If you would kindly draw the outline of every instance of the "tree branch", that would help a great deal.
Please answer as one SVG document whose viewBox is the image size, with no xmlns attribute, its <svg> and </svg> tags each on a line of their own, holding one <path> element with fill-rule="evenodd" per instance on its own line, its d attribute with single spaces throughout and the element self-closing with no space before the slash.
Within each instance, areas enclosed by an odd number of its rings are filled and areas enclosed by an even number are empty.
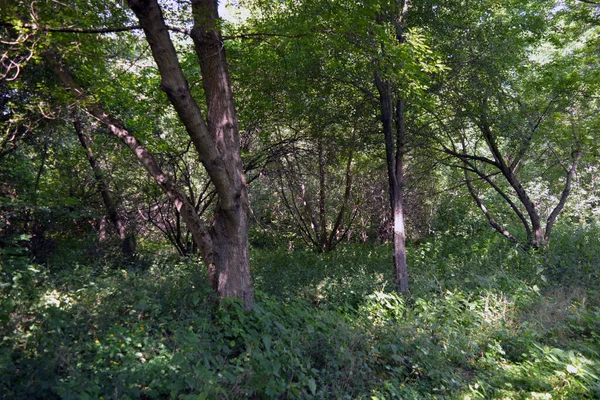
<svg viewBox="0 0 600 400">
<path fill-rule="evenodd" d="M 500 168 L 500 165 L 495 161 L 485 157 L 460 153 L 449 148 L 442 144 L 442 149 L 441 151 L 449 155 L 462 159 L 467 159 L 475 161 L 480 161 L 491 165 L 497 168 Z"/>
<path fill-rule="evenodd" d="M 513 211 L 521 221 L 526 231 L 528 239 L 530 239 L 532 235 L 531 230 L 528 223 L 526 218 L 516 205 L 504 191 L 491 179 L 490 175 L 485 174 L 477 168 L 474 164 L 469 161 L 465 159 L 461 159 L 465 165 L 469 167 L 471 171 L 478 175 L 482 179 L 486 182 L 506 201 Z M 465 174 L 467 171 L 465 168 Z"/>
<path fill-rule="evenodd" d="M 45 32 L 77 33 L 86 34 L 94 34 L 113 33 L 137 30 L 142 30 L 142 25 L 137 25 L 114 27 L 90 28 L 68 27 L 56 27 L 44 26 L 31 23 L 25 23 L 18 25 L 8 21 L 0 21 L 0 26 L 19 28 L 23 28 Z M 189 30 L 183 28 L 172 26 L 166 26 L 169 31 L 181 33 L 186 35 L 190 34 Z"/>
<path fill-rule="evenodd" d="M 570 193 L 572 182 L 572 178 L 577 169 L 582 156 L 582 151 L 580 150 L 573 155 L 573 163 L 567 175 L 564 188 L 561 195 L 559 202 L 551 213 L 547 220 L 546 224 L 545 235 L 546 240 L 548 243 L 550 236 L 551 232 L 556 219 L 562 210 Z"/>
<path fill-rule="evenodd" d="M 600 2 L 598 2 L 590 0 L 578 0 L 580 1 L 588 4 L 597 5 L 595 6 L 600 6 Z"/>
<path fill-rule="evenodd" d="M 181 213 L 188 227 L 194 234 L 194 239 L 200 249 L 201 255 L 209 269 L 214 265 L 214 245 L 208 229 L 196 212 L 190 200 L 181 190 L 168 174 L 164 172 L 145 146 L 118 120 L 109 114 L 77 85 L 71 74 L 61 63 L 57 55 L 49 51 L 44 54 L 45 58 L 53 68 L 56 75 L 66 89 L 72 94 L 74 98 L 81 102 L 88 114 L 107 127 L 113 135 L 119 138 L 134 154 L 138 160 Z"/>
<path fill-rule="evenodd" d="M 490 224 L 496 231 L 500 233 L 505 237 L 515 243 L 520 243 L 518 239 L 511 234 L 511 233 L 496 222 L 487 209 L 479 197 L 475 192 L 470 180 L 467 170 L 465 170 L 465 181 L 471 196 L 484 214 L 488 220 Z"/>
</svg>

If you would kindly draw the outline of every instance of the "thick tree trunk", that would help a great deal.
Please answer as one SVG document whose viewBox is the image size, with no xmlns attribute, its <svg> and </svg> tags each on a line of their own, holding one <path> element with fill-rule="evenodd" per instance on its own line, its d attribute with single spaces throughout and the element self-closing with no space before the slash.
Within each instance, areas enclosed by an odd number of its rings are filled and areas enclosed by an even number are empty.
<svg viewBox="0 0 600 400">
<path fill-rule="evenodd" d="M 253 287 L 249 264 L 248 245 L 248 217 L 249 209 L 247 185 L 240 150 L 240 139 L 237 119 L 227 65 L 223 40 L 219 29 L 218 2 L 214 0 L 193 0 L 194 27 L 191 34 L 201 69 L 207 107 L 207 118 L 209 134 L 214 140 L 221 164 L 220 168 L 224 169 L 226 174 L 223 178 L 213 177 L 208 167 L 206 167 L 217 189 L 218 199 L 214 228 L 215 258 L 218 279 L 217 290 L 221 296 L 242 298 L 247 308 L 252 308 L 254 300 Z"/>
<path fill-rule="evenodd" d="M 110 191 L 101 168 L 96 159 L 89 143 L 88 139 L 85 135 L 81 121 L 76 118 L 73 124 L 78 138 L 83 148 L 86 152 L 86 155 L 93 172 L 97 187 L 100 193 L 108 216 L 115 228 L 121 241 L 122 253 L 125 258 L 130 259 L 135 255 L 135 236 L 128 232 L 124 220 L 120 215 L 110 193 Z"/>
<path fill-rule="evenodd" d="M 223 41 L 220 33 L 216 0 L 192 0 L 194 24 L 191 34 L 201 69 L 207 108 L 207 120 L 203 119 L 201 110 L 193 99 L 163 18 L 161 10 L 156 0 L 130 0 L 129 5 L 138 18 L 143 29 L 162 78 L 161 88 L 165 92 L 185 126 L 203 164 L 215 187 L 218 197 L 211 237 L 213 246 L 215 271 L 212 281 L 220 297 L 241 297 L 247 310 L 252 309 L 254 300 L 252 280 L 250 272 L 248 253 L 247 220 L 249 210 L 246 180 L 241 159 L 238 126 L 228 72 Z"/>
</svg>

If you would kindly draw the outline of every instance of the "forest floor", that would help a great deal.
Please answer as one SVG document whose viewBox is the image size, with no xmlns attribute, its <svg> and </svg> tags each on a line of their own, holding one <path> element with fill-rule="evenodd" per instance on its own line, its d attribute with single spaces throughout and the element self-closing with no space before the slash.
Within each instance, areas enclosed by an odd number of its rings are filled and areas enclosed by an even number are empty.
<svg viewBox="0 0 600 400">
<path fill-rule="evenodd" d="M 283 248 L 253 249 L 251 263 L 255 279 L 256 305 L 254 313 L 245 313 L 238 302 L 229 301 L 217 307 L 197 261 L 169 256 L 142 256 L 137 265 L 116 265 L 112 262 L 80 261 L 72 254 L 39 266 L 23 255 L 3 249 L 0 274 L 0 399 L 105 399 L 166 398 L 181 399 L 244 398 L 417 399 L 438 398 L 461 399 L 528 399 L 599 398 L 600 390 L 600 230 L 593 226 L 557 230 L 550 251 L 527 252 L 485 231 L 475 235 L 445 234 L 408 248 L 411 292 L 402 298 L 393 293 L 391 281 L 391 248 L 384 245 L 348 244 L 329 254 Z"/>
</svg>

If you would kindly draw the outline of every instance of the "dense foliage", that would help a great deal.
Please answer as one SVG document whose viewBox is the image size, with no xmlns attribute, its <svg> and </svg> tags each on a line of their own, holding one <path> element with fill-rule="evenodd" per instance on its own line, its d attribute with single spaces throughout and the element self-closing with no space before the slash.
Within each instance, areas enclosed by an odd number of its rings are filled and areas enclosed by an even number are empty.
<svg viewBox="0 0 600 400">
<path fill-rule="evenodd" d="M 152 258 L 134 267 L 116 269 L 111 263 L 55 264 L 44 266 L 28 262 L 26 256 L 4 253 L 3 281 L 10 275 L 14 279 L 2 287 L 2 328 L 4 336 L 0 350 L 0 391 L 2 398 L 247 398 L 251 397 L 382 398 L 595 398 L 598 394 L 600 359 L 599 227 L 593 225 L 560 230 L 552 253 L 531 255 L 481 227 L 474 236 L 441 235 L 409 250 L 415 271 L 410 296 L 400 297 L 391 290 L 387 246 L 346 245 L 335 252 L 320 255 L 310 251 L 254 250 L 251 262 L 256 279 L 257 303 L 254 313 L 243 312 L 241 304 L 232 300 L 217 308 L 194 262 L 172 257 Z"/>
<path fill-rule="evenodd" d="M 598 160 L 600 137 L 600 3 L 586 0 L 520 0 L 378 1 L 320 0 L 160 1 L 0 0 L 0 398 L 80 399 L 165 398 L 406 398 L 600 398 L 600 173 Z"/>
</svg>

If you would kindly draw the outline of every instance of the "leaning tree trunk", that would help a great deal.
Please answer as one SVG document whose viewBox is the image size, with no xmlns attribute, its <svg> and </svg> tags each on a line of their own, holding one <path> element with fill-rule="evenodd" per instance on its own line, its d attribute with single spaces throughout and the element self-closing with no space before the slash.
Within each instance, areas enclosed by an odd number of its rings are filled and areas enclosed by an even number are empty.
<svg viewBox="0 0 600 400">
<path fill-rule="evenodd" d="M 241 165 L 230 162 L 237 157 L 226 152 L 236 152 L 239 159 L 239 147 L 229 148 L 223 139 L 211 136 L 198 106 L 192 98 L 172 44 L 157 4 L 151 1 L 149 5 L 144 2 L 143 11 L 150 15 L 142 14 L 140 22 L 159 18 L 158 22 L 149 23 L 151 29 L 145 30 L 155 58 L 163 76 L 162 88 L 167 94 L 184 124 L 202 162 L 215 185 L 218 197 L 218 202 L 212 229 L 208 229 L 199 215 L 194 204 L 160 167 L 148 150 L 120 121 L 110 115 L 78 86 L 69 72 L 60 62 L 57 56 L 48 51 L 45 55 L 49 63 L 53 65 L 56 75 L 76 99 L 80 101 L 88 113 L 104 125 L 128 147 L 179 211 L 196 244 L 207 267 L 211 283 L 220 297 L 238 297 L 242 299 L 246 310 L 253 310 L 254 296 L 248 258 L 247 222 L 248 200 L 243 170 L 236 174 Z"/>
<path fill-rule="evenodd" d="M 581 150 L 576 150 L 571 154 L 572 160 L 570 168 L 563 167 L 566 175 L 564 186 L 559 201 L 551 212 L 546 221 L 545 229 L 543 229 L 541 214 L 525 189 L 516 173 L 516 167 L 525 155 L 532 137 L 527 138 L 516 158 L 510 162 L 505 158 L 497 143 L 495 136 L 484 112 L 475 122 L 478 126 L 486 143 L 487 148 L 494 157 L 490 158 L 476 154 L 467 154 L 466 146 L 463 141 L 463 151 L 457 151 L 455 147 L 450 148 L 442 145 L 444 152 L 462 161 L 465 177 L 465 182 L 471 196 L 480 210 L 483 212 L 489 223 L 494 229 L 508 239 L 521 245 L 524 249 L 537 248 L 543 248 L 548 246 L 553 226 L 557 218 L 562 211 L 570 194 L 573 177 L 576 172 L 583 154 Z M 525 241 L 511 234 L 508 229 L 495 219 L 483 203 L 482 198 L 476 193 L 470 173 L 474 174 L 482 181 L 488 184 L 508 205 L 521 222 L 527 237 Z M 511 193 L 500 187 L 492 178 L 496 175 L 500 175 L 505 179 L 513 193 Z M 490 173 L 477 164 L 494 168 L 496 172 Z"/>
<path fill-rule="evenodd" d="M 93 172 L 97 187 L 100 193 L 108 216 L 118 234 L 121 241 L 121 245 L 123 256 L 127 259 L 132 259 L 135 253 L 135 236 L 128 231 L 125 222 L 121 216 L 113 200 L 106 180 L 101 168 L 96 159 L 89 143 L 88 139 L 85 135 L 81 121 L 77 117 L 73 123 L 77 137 L 86 153 L 87 158 Z"/>
</svg>

